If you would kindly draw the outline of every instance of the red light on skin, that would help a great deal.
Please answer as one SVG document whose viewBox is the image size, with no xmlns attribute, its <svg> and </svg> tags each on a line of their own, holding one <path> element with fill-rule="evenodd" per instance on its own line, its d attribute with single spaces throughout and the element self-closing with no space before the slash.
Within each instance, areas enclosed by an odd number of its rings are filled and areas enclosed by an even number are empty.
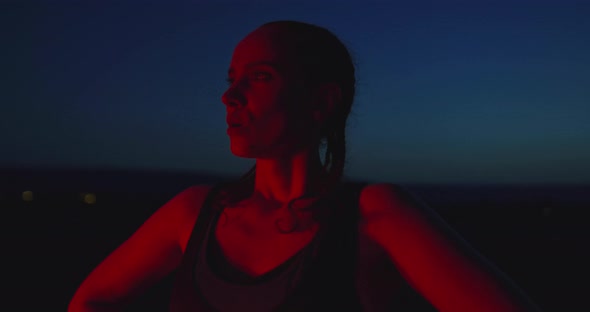
<svg viewBox="0 0 590 312">
<path fill-rule="evenodd" d="M 243 126 L 229 126 L 227 130 L 227 134 L 231 136 L 234 135 L 242 135 L 246 133 L 247 127 Z"/>
</svg>

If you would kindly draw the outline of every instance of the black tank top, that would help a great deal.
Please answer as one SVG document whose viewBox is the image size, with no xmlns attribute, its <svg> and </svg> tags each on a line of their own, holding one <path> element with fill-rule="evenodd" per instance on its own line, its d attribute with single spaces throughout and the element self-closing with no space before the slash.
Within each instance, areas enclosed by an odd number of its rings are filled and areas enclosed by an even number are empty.
<svg viewBox="0 0 590 312">
<path fill-rule="evenodd" d="M 358 183 L 342 184 L 326 197 L 317 202 L 318 206 L 339 209 L 326 223 L 320 223 L 320 228 L 311 242 L 294 256 L 270 272 L 254 279 L 234 268 L 224 257 L 215 238 L 214 229 L 220 214 L 212 209 L 211 202 L 217 187 L 211 190 L 204 203 L 194 227 L 181 264 L 177 271 L 169 311 L 336 311 L 340 310 L 353 311 L 362 311 L 355 286 L 355 274 L 357 251 L 358 196 L 364 184 Z"/>
</svg>

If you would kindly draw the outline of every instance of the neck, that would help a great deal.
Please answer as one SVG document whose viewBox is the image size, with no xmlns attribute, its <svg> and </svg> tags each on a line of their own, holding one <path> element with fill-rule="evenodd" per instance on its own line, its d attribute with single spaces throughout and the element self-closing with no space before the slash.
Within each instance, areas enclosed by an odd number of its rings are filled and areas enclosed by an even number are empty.
<svg viewBox="0 0 590 312">
<path fill-rule="evenodd" d="M 309 149 L 287 158 L 271 159 L 257 159 L 254 192 L 255 196 L 261 196 L 268 201 L 283 204 L 301 196 L 319 191 L 321 179 L 325 176 L 317 149 Z"/>
</svg>

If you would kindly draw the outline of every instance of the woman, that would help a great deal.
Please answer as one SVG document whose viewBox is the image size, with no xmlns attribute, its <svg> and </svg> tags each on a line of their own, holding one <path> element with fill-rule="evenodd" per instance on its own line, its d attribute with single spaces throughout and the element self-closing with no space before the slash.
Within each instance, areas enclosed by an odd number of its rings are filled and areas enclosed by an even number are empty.
<svg viewBox="0 0 590 312">
<path fill-rule="evenodd" d="M 380 311 L 402 306 L 414 290 L 438 311 L 528 311 L 534 309 L 526 297 L 504 276 L 482 258 L 452 231 L 436 214 L 410 197 L 400 187 L 390 184 L 348 184 L 340 182 L 345 158 L 345 126 L 355 93 L 355 69 L 347 49 L 332 33 L 321 27 L 292 21 L 266 23 L 245 37 L 235 48 L 228 74 L 229 87 L 221 98 L 227 110 L 227 121 L 232 153 L 237 156 L 256 159 L 256 166 L 237 182 L 214 186 L 194 186 L 182 192 L 161 208 L 91 273 L 79 288 L 70 304 L 70 311 L 92 311 L 119 307 L 175 269 L 177 278 L 170 307 L 173 311 L 295 311 L 353 310 Z M 324 164 L 320 158 L 318 149 L 324 143 L 326 148 Z"/>
</svg>

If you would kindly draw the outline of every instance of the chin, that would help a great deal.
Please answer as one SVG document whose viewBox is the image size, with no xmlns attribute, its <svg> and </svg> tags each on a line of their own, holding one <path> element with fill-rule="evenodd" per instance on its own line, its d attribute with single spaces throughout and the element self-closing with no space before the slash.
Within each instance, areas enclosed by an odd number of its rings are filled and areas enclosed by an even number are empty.
<svg viewBox="0 0 590 312">
<path fill-rule="evenodd" d="M 296 148 L 296 146 L 304 146 L 301 144 L 277 144 L 247 141 L 246 140 L 230 139 L 230 147 L 232 154 L 241 158 L 260 159 L 288 158 L 309 148 L 306 144 L 304 147 Z M 274 147 L 270 147 L 274 145 Z"/>
<path fill-rule="evenodd" d="M 236 151 L 232 150 L 232 154 L 237 157 L 244 158 L 252 159 L 257 158 L 255 155 L 248 153 L 247 153 L 240 151 Z"/>
<path fill-rule="evenodd" d="M 235 144 L 231 144 L 230 148 L 233 155 L 237 157 L 244 158 L 257 158 L 258 154 L 253 151 L 252 150 L 252 149 L 247 146 L 239 145 Z"/>
<path fill-rule="evenodd" d="M 242 158 L 253 159 L 267 159 L 280 158 L 281 154 L 271 152 L 266 149 L 257 149 L 250 146 L 246 147 L 239 146 L 231 146 L 231 151 L 234 156 Z"/>
</svg>

